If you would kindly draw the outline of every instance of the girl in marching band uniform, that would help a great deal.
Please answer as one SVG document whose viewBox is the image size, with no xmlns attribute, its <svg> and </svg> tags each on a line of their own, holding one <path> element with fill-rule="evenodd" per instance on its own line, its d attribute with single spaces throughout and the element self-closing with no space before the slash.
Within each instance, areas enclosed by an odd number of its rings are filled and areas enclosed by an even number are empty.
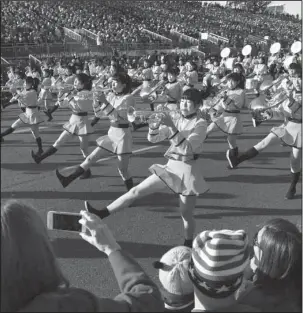
<svg viewBox="0 0 303 313">
<path fill-rule="evenodd" d="M 188 90 L 186 89 L 193 88 L 198 82 L 197 64 L 192 61 L 190 61 L 188 65 L 188 70 L 186 73 L 186 85 L 183 87 L 183 91 Z"/>
<path fill-rule="evenodd" d="M 69 92 L 74 84 L 76 77 L 76 76 L 73 72 L 73 67 L 69 65 L 66 69 L 66 75 L 63 74 L 63 75 L 59 77 L 62 77 L 62 82 L 63 86 L 62 90 L 61 88 L 58 94 L 58 102 L 62 102 L 64 94 Z M 60 105 L 54 105 L 53 107 L 46 110 L 44 112 L 48 117 L 48 121 L 50 121 L 53 119 L 52 114 L 54 112 L 58 109 Z"/>
<path fill-rule="evenodd" d="M 61 145 L 72 136 L 78 136 L 80 143 L 80 147 L 83 157 L 86 158 L 88 154 L 89 135 L 93 133 L 93 129 L 88 118 L 88 112 L 92 107 L 92 101 L 91 94 L 92 84 L 90 78 L 86 74 L 82 73 L 78 75 L 77 74 L 74 85 L 78 93 L 76 95 L 71 92 L 62 100 L 60 100 L 56 106 L 61 107 L 68 107 L 72 110 L 72 114 L 68 122 L 63 125 L 64 130 L 54 144 L 49 148 L 43 154 L 39 155 L 35 154 L 32 150 L 32 157 L 37 164 L 46 158 L 56 153 Z M 82 176 L 82 178 L 86 178 L 91 175 L 90 171 L 86 171 Z"/>
<path fill-rule="evenodd" d="M 88 211 L 97 215 L 101 218 L 106 218 L 109 214 L 128 207 L 137 199 L 156 192 L 161 191 L 167 187 L 180 197 L 180 211 L 183 222 L 185 240 L 184 245 L 191 247 L 195 229 L 195 224 L 193 214 L 196 202 L 197 196 L 206 192 L 208 187 L 203 177 L 203 161 L 200 157 L 202 152 L 203 142 L 205 138 L 207 126 L 206 121 L 198 116 L 197 112 L 200 102 L 200 94 L 198 90 L 192 89 L 188 89 L 183 95 L 180 104 L 181 115 L 173 120 L 168 113 L 166 113 L 161 126 L 153 124 L 150 125 L 148 136 L 149 142 L 156 143 L 168 139 L 171 144 L 165 155 L 168 160 L 167 165 L 154 164 L 149 169 L 152 175 L 147 178 L 128 192 L 119 198 L 102 210 L 95 210 L 87 201 L 85 204 Z"/>
<path fill-rule="evenodd" d="M 41 86 L 41 90 L 39 96 L 39 100 L 44 103 L 45 109 L 47 111 L 51 109 L 52 105 L 52 95 L 50 89 L 52 85 L 51 73 L 49 69 L 45 68 L 43 71 L 42 81 Z"/>
<path fill-rule="evenodd" d="M 262 82 L 263 82 L 264 78 L 264 76 L 268 73 L 268 69 L 265 63 L 265 57 L 261 56 L 263 57 L 260 57 L 254 67 L 252 75 L 254 75 L 254 80 L 255 80 L 257 85 L 255 89 L 256 94 L 257 93 Z"/>
<path fill-rule="evenodd" d="M 241 155 L 235 155 L 227 154 L 227 158 L 231 167 L 235 168 L 242 162 L 257 156 L 262 151 L 269 146 L 281 142 L 285 145 L 292 147 L 292 150 L 290 158 L 291 180 L 290 186 L 285 196 L 286 199 L 293 199 L 296 192 L 296 185 L 299 180 L 301 169 L 302 143 L 302 83 L 301 68 L 298 64 L 292 63 L 289 68 L 290 78 L 282 81 L 281 86 L 284 90 L 288 98 L 278 106 L 267 110 L 260 114 L 267 120 L 273 118 L 286 118 L 286 120 L 281 126 L 272 128 L 270 133 L 261 141 Z"/>
<path fill-rule="evenodd" d="M 25 108 L 25 112 L 24 112 L 19 115 L 19 119 L 14 122 L 8 129 L 1 133 L 1 142 L 4 141 L 3 137 L 14 132 L 18 128 L 22 126 L 29 126 L 38 146 L 38 150 L 37 154 L 39 155 L 43 153 L 42 146 L 42 141 L 39 132 L 39 124 L 45 121 L 41 117 L 39 113 L 38 95 L 37 91 L 38 85 L 38 80 L 34 78 L 30 77 L 26 77 L 25 82 L 25 89 L 20 93 L 15 96 L 15 98 L 22 103 Z"/>
<path fill-rule="evenodd" d="M 15 97 L 16 93 L 17 95 L 17 90 L 19 90 L 23 89 L 25 81 L 24 78 L 24 74 L 18 69 L 16 69 L 14 73 L 14 77 L 6 83 L 6 86 L 9 87 L 9 91 L 13 96 L 8 103 L 1 104 L 3 109 L 12 104 L 14 104 L 18 103 L 18 101 Z M 21 108 L 24 107 L 22 103 L 19 103 Z"/>
<path fill-rule="evenodd" d="M 56 174 L 64 188 L 67 186 L 78 177 L 87 171 L 98 160 L 100 156 L 106 152 L 109 152 L 117 155 L 118 161 L 118 170 L 128 191 L 133 187 L 133 181 L 128 169 L 130 159 L 132 152 L 132 136 L 130 128 L 130 124 L 127 118 L 127 113 L 130 106 L 135 107 L 135 98 L 130 94 L 131 86 L 131 78 L 126 74 L 120 73 L 113 77 L 112 88 L 113 92 L 109 93 L 107 97 L 105 97 L 104 93 L 98 96 L 97 100 L 94 104 L 94 109 L 96 116 L 100 118 L 104 114 L 110 118 L 110 127 L 107 135 L 101 137 L 96 140 L 98 146 L 74 172 L 67 177 L 61 175 L 57 169 Z"/>
<path fill-rule="evenodd" d="M 179 60 L 179 64 L 178 66 L 180 75 L 181 75 L 185 74 L 187 70 L 184 62 L 184 59 L 180 57 Z"/>
<path fill-rule="evenodd" d="M 240 110 L 244 107 L 245 101 L 245 93 L 241 76 L 239 73 L 230 73 L 227 78 L 227 90 L 223 91 L 219 97 L 219 103 L 213 107 L 215 109 L 210 111 L 212 123 L 207 127 L 207 137 L 213 132 L 219 130 L 227 134 L 227 141 L 230 148 L 231 149 L 226 152 L 233 155 L 238 155 L 238 149 L 236 141 L 237 135 L 242 134 L 243 130 L 242 122 L 240 114 Z"/>
<path fill-rule="evenodd" d="M 160 75 L 162 71 L 161 67 L 160 66 L 160 62 L 156 60 L 154 63 L 153 69 L 152 70 L 153 72 L 153 76 L 155 81 L 159 81 L 160 79 Z"/>
<path fill-rule="evenodd" d="M 162 93 L 162 96 L 166 96 L 166 100 L 167 102 L 165 106 L 161 106 L 167 109 L 171 110 L 175 110 L 179 109 L 179 105 L 181 98 L 183 92 L 180 84 L 177 80 L 177 76 L 179 75 L 179 69 L 177 68 L 173 68 L 173 67 L 167 70 L 168 76 L 168 82 L 164 87 L 164 89 Z"/>
<path fill-rule="evenodd" d="M 159 77 L 160 79 L 160 81 L 167 81 L 168 79 L 168 63 L 162 63 L 161 66 L 162 71 Z"/>
</svg>

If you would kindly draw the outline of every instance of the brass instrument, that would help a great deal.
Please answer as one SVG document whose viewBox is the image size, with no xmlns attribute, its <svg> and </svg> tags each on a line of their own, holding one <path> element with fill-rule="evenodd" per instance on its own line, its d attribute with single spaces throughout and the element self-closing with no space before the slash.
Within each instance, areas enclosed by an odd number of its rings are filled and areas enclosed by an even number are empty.
<svg viewBox="0 0 303 313">
<path fill-rule="evenodd" d="M 250 111 L 251 110 L 253 126 L 256 127 L 266 120 L 266 118 L 261 114 L 268 110 L 272 108 L 276 107 L 282 103 L 289 98 L 289 97 L 285 91 L 280 91 L 275 93 L 272 99 L 266 102 L 261 102 L 263 101 L 259 98 L 254 99 L 250 104 L 249 107 Z"/>
<path fill-rule="evenodd" d="M 278 84 L 282 82 L 283 79 L 288 77 L 288 74 L 283 74 L 285 75 L 282 75 L 278 78 L 270 83 L 268 82 L 270 81 L 264 81 L 260 86 L 260 91 L 266 91 Z"/>
<path fill-rule="evenodd" d="M 155 86 L 151 88 L 149 87 L 142 89 L 140 93 L 140 97 L 144 100 L 151 98 L 152 101 L 156 99 L 157 97 L 157 96 L 156 92 L 161 88 L 167 83 L 166 81 L 162 80 L 163 81 L 159 81 Z"/>
<path fill-rule="evenodd" d="M 179 110 L 164 110 L 156 111 L 140 110 L 136 110 L 134 107 L 130 106 L 127 111 L 127 117 L 128 121 L 132 123 L 136 120 L 138 120 L 142 123 L 154 124 L 153 125 L 153 127 L 157 128 L 161 123 L 166 114 L 169 114 L 172 119 L 177 119 L 181 117 L 181 111 Z"/>
<path fill-rule="evenodd" d="M 213 96 L 212 102 L 214 102 L 210 105 L 207 105 L 206 102 L 205 102 L 200 110 L 201 111 L 201 115 L 205 120 L 210 121 L 211 119 L 211 113 L 215 113 L 214 107 L 224 98 L 227 92 L 228 88 L 223 88 L 214 98 Z"/>
</svg>

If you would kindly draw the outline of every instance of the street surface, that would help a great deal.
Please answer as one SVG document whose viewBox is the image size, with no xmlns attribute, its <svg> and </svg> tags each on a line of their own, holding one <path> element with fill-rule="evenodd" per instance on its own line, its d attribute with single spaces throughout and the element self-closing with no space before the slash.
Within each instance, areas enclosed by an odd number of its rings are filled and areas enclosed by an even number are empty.
<svg viewBox="0 0 303 313">
<path fill-rule="evenodd" d="M 272 218 L 283 217 L 301 226 L 301 182 L 297 187 L 297 197 L 293 200 L 283 200 L 290 181 L 289 156 L 291 148 L 280 146 L 270 147 L 254 159 L 240 165 L 238 169 L 227 170 L 228 163 L 225 156 L 228 145 L 224 134 L 219 132 L 210 135 L 204 145 L 204 176 L 210 187 L 210 191 L 198 199 L 195 213 L 197 232 L 213 229 L 245 229 L 251 239 L 259 225 Z M 85 180 L 77 180 L 65 189 L 60 184 L 55 174 L 55 169 L 59 168 L 65 174 L 69 173 L 72 167 L 81 163 L 83 158 L 79 148 L 78 138 L 69 141 L 54 155 L 46 159 L 39 165 L 35 164 L 31 157 L 31 150 L 37 150 L 36 143 L 28 128 L 23 128 L 6 137 L 1 149 L 1 202 L 13 198 L 28 202 L 37 208 L 44 222 L 49 210 L 77 212 L 84 208 L 84 200 L 89 200 L 94 207 L 103 207 L 127 191 L 117 171 L 115 158 L 106 153 L 92 168 L 93 178 Z M 123 248 L 132 254 L 152 278 L 157 282 L 158 271 L 152 268 L 152 262 L 161 258 L 164 253 L 172 247 L 183 243 L 183 229 L 178 210 L 178 198 L 168 189 L 160 193 L 148 196 L 138 201 L 136 206 L 121 211 L 107 218 L 106 222 Z M 116 295 L 119 291 L 112 271 L 105 255 L 84 241 L 79 235 L 55 231 L 49 231 L 55 251 L 64 272 L 73 286 L 85 288 L 100 296 L 109 297 Z M 133 133 L 134 147 L 134 154 L 129 168 L 136 184 L 149 175 L 148 167 L 155 163 L 165 164 L 166 160 L 163 156 L 169 145 L 167 141 L 154 145 L 147 141 L 147 127 Z M 248 149 L 266 136 L 272 126 L 279 125 L 282 121 L 269 121 L 256 128 L 252 127 L 251 116 L 247 110 L 242 113 L 246 132 L 238 139 L 240 152 Z M 62 125 L 70 116 L 70 110 L 58 110 L 53 114 L 54 118 L 52 122 L 41 124 L 41 134 L 44 149 L 53 144 L 62 131 Z M 5 109 L 1 115 L 1 132 L 15 121 L 21 109 L 14 105 Z M 90 137 L 90 152 L 95 148 L 95 139 L 107 133 L 109 120 L 102 120 L 96 126 L 96 133 Z"/>
</svg>

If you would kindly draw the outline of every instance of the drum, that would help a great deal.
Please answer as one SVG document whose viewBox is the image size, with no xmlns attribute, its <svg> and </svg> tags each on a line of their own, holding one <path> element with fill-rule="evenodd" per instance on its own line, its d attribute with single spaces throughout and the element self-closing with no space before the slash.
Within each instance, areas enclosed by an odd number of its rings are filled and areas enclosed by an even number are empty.
<svg viewBox="0 0 303 313">
<path fill-rule="evenodd" d="M 273 43 L 270 48 L 270 53 L 273 54 L 278 53 L 281 49 L 281 44 L 278 42 L 274 43 Z"/>
<path fill-rule="evenodd" d="M 232 71 L 235 63 L 236 63 L 236 58 L 228 58 L 225 63 L 225 65 L 227 69 Z"/>
<path fill-rule="evenodd" d="M 291 63 L 293 63 L 295 60 L 295 56 L 287 56 L 285 60 L 284 61 L 283 65 L 286 70 L 288 70 L 289 67 Z"/>
</svg>

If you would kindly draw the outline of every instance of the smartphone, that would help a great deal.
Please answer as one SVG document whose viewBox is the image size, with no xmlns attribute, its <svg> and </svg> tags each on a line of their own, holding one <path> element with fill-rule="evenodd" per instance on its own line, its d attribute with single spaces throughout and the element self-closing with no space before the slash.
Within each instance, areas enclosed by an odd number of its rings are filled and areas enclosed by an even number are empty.
<svg viewBox="0 0 303 313">
<path fill-rule="evenodd" d="M 82 217 L 83 216 L 79 213 L 63 212 L 53 211 L 49 211 L 47 215 L 47 228 L 51 230 L 58 230 L 72 232 L 85 232 L 85 228 L 86 229 L 83 225 L 79 223 L 79 221 Z"/>
</svg>

